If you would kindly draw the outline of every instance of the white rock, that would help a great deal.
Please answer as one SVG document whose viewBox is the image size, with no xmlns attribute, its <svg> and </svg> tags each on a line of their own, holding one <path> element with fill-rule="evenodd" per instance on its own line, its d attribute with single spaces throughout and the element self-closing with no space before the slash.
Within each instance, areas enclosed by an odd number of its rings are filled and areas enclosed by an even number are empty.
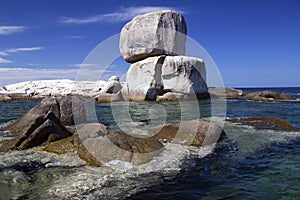
<svg viewBox="0 0 300 200">
<path fill-rule="evenodd" d="M 159 87 L 163 86 L 163 90 L 166 92 L 172 92 L 184 94 L 189 95 L 193 95 L 206 94 L 208 89 L 206 83 L 206 70 L 204 61 L 200 59 L 191 57 L 183 56 L 157 56 L 155 57 L 150 57 L 141 61 L 135 63 L 131 65 L 127 73 L 126 82 L 125 86 L 122 90 L 122 94 L 125 100 L 139 101 L 145 100 L 147 91 L 149 95 L 149 88 L 154 87 Z M 158 93 L 161 91 L 157 91 Z"/>
<path fill-rule="evenodd" d="M 0 93 L 13 94 L 19 93 L 20 94 L 28 94 L 34 92 L 35 94 L 44 95 L 59 95 L 76 94 L 88 96 L 95 96 L 99 93 L 99 89 L 105 88 L 108 84 L 108 82 L 104 81 L 75 81 L 64 79 L 60 80 L 46 80 L 32 81 L 22 82 L 5 86 L 6 90 L 7 91 L 0 91 Z"/>
<path fill-rule="evenodd" d="M 135 17 L 122 28 L 120 38 L 120 51 L 122 55 L 126 61 L 132 63 L 141 60 L 150 56 L 161 55 L 184 55 L 185 53 L 186 31 L 187 33 L 186 23 L 183 16 L 173 11 L 167 10 L 158 11 L 137 16 Z"/>
<path fill-rule="evenodd" d="M 112 76 L 108 81 L 108 85 L 107 83 L 106 87 L 102 88 L 101 93 L 107 93 L 114 94 L 118 93 L 121 89 L 122 87 L 118 76 Z"/>
</svg>

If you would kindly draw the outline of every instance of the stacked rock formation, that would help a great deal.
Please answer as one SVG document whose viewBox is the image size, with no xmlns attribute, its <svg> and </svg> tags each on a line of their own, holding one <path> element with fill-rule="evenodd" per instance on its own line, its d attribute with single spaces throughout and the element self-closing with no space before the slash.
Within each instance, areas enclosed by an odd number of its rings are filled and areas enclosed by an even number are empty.
<svg viewBox="0 0 300 200">
<path fill-rule="evenodd" d="M 183 16 L 173 11 L 167 10 L 160 11 L 149 13 L 135 17 L 122 28 L 120 39 L 120 51 L 126 62 L 132 63 L 127 73 L 126 84 L 122 89 L 122 93 L 124 100 L 136 101 L 151 100 L 156 100 L 163 95 L 180 97 L 209 98 L 206 80 L 206 70 L 204 61 L 198 58 L 184 56 L 185 52 L 186 35 L 187 31 L 185 20 Z"/>
</svg>

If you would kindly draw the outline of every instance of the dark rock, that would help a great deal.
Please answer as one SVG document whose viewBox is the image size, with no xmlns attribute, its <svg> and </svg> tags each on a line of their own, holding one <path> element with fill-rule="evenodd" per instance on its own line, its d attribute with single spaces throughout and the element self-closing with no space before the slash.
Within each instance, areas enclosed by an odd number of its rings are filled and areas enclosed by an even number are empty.
<svg viewBox="0 0 300 200">
<path fill-rule="evenodd" d="M 233 119 L 229 120 L 230 122 L 245 125 L 249 125 L 254 127 L 257 129 L 267 129 L 285 131 L 299 131 L 299 129 L 291 125 L 291 124 L 284 120 L 276 118 L 270 117 L 265 117 L 261 116 L 263 117 L 255 117 L 245 118 Z"/>
<path fill-rule="evenodd" d="M 278 94 L 276 98 L 275 96 L 275 99 L 284 100 L 295 100 L 297 99 L 293 97 L 284 92 L 282 92 Z"/>
<path fill-rule="evenodd" d="M 249 92 L 242 98 L 249 100 L 263 102 L 269 102 L 275 100 L 295 100 L 295 98 L 283 92 L 279 93 L 276 92 L 271 90 L 268 90 L 266 91 Z"/>
<path fill-rule="evenodd" d="M 41 102 L 29 111 L 22 117 L 17 120 L 5 129 L 9 130 L 14 133 L 23 132 L 21 133 L 28 132 L 29 127 L 38 128 L 34 124 L 41 125 L 39 120 L 44 119 L 48 113 L 52 113 L 59 121 L 63 125 L 74 125 L 74 120 L 75 120 L 73 116 L 76 116 L 76 124 L 82 123 L 86 121 L 86 116 L 83 103 L 78 97 L 66 96 L 67 97 L 47 98 L 43 99 Z"/>
<path fill-rule="evenodd" d="M 54 141 L 71 136 L 71 133 L 63 126 L 59 123 L 59 121 L 51 111 L 50 113 L 49 113 L 45 116 L 36 118 L 34 122 L 29 125 L 28 126 L 23 132 L 22 130 L 22 134 L 15 138 L 10 140 L 6 140 L 2 142 L 1 141 L 0 151 L 6 151 L 15 149 L 20 150 L 21 150 L 38 146 Z"/>
<path fill-rule="evenodd" d="M 117 146 L 126 151 L 128 151 L 134 153 L 150 153 L 154 151 L 156 151 L 162 148 L 163 148 L 163 146 L 161 142 L 160 142 L 155 138 L 149 137 L 145 138 L 141 138 L 135 137 L 122 133 L 111 133 L 107 135 L 107 138 L 109 138 L 109 140 Z"/>
<path fill-rule="evenodd" d="M 102 166 L 102 163 L 98 160 L 86 149 L 77 133 L 74 133 L 71 137 L 65 138 L 48 144 L 43 150 L 49 152 L 56 153 L 56 154 L 75 153 L 83 160 L 87 162 L 88 165 L 95 166 Z"/>
<path fill-rule="evenodd" d="M 183 121 L 174 125 L 169 125 L 165 126 L 161 129 L 152 129 L 152 132 L 155 133 L 154 137 L 161 140 L 166 140 L 167 142 L 171 142 L 181 144 L 189 145 L 199 147 L 217 142 L 225 136 L 225 133 L 221 127 L 214 124 L 203 121 L 195 120 L 189 121 Z"/>
<path fill-rule="evenodd" d="M 121 160 L 127 162 L 131 162 L 134 164 L 141 164 L 146 162 L 152 159 L 163 147 L 162 143 L 154 138 L 138 138 L 128 135 L 121 133 L 112 133 L 108 134 L 105 125 L 94 123 L 96 124 L 87 124 L 80 128 L 77 133 L 70 137 L 48 144 L 44 149 L 46 151 L 61 154 L 72 152 L 77 153 L 80 158 L 84 160 L 90 165 L 97 166 L 101 166 L 103 162 L 108 162 L 112 160 Z"/>
<path fill-rule="evenodd" d="M 12 100 L 12 98 L 6 94 L 0 94 L 0 101 L 7 101 Z"/>
</svg>

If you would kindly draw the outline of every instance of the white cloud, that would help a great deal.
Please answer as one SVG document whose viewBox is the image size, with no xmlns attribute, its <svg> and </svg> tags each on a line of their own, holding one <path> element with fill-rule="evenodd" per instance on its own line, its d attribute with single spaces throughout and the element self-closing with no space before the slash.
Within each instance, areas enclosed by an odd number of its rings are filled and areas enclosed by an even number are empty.
<svg viewBox="0 0 300 200">
<path fill-rule="evenodd" d="M 66 79 L 74 80 L 91 81 L 98 81 L 105 70 L 98 68 L 86 69 L 88 68 L 80 69 L 80 70 L 76 68 L 68 69 L 64 68 L 58 69 L 43 69 L 23 68 L 1 68 L 0 66 L 0 86 L 2 85 L 6 85 L 25 81 L 42 80 Z"/>
<path fill-rule="evenodd" d="M 12 63 L 12 61 L 7 59 L 1 58 L 0 59 L 0 64 L 3 63 L 5 64 Z"/>
<path fill-rule="evenodd" d="M 34 51 L 41 50 L 44 48 L 42 47 L 38 46 L 40 47 L 33 47 L 19 48 L 13 48 L 5 50 L 4 52 L 12 53 L 16 53 L 22 51 Z"/>
<path fill-rule="evenodd" d="M 97 64 L 81 63 L 83 64 L 70 64 L 67 66 L 76 67 L 99 67 L 99 65 Z"/>
<path fill-rule="evenodd" d="M 6 85 L 25 81 L 40 80 L 65 79 L 69 79 L 74 80 L 76 76 L 78 70 L 76 69 L 42 69 L 22 68 L 0 68 L 1 79 L 0 84 L 1 85 Z"/>
<path fill-rule="evenodd" d="M 86 24 L 104 22 L 114 23 L 127 21 L 133 18 L 134 16 L 160 10 L 173 10 L 181 13 L 185 13 L 173 7 L 152 6 L 145 6 L 143 7 L 130 7 L 121 9 L 116 12 L 109 13 L 80 18 L 64 17 L 60 18 L 59 22 L 69 24 Z"/>
<path fill-rule="evenodd" d="M 72 35 L 70 36 L 66 36 L 63 38 L 70 39 L 82 39 L 86 38 L 82 36 Z"/>
<path fill-rule="evenodd" d="M 10 55 L 5 52 L 3 50 L 1 53 L 0 51 L 0 56 L 5 56 Z"/>
<path fill-rule="evenodd" d="M 28 29 L 24 26 L 0 26 L 0 35 L 9 35 L 17 32 L 21 32 L 25 30 L 26 29 Z"/>
</svg>

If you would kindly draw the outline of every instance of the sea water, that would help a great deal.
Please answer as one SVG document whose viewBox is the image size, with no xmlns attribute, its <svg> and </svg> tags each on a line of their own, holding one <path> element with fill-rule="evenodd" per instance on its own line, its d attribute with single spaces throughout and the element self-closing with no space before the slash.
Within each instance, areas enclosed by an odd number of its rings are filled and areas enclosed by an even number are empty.
<svg viewBox="0 0 300 200">
<path fill-rule="evenodd" d="M 151 199 L 155 198 L 162 199 L 298 199 L 300 195 L 300 133 L 268 130 L 257 130 L 252 127 L 225 123 L 224 129 L 227 135 L 227 139 L 217 145 L 215 151 L 204 158 L 195 160 L 196 165 L 182 174 L 178 178 L 164 182 L 158 185 L 151 186 L 144 191 L 138 193 L 128 199 Z M 228 99 L 226 116 L 230 118 L 260 116 L 268 116 L 280 118 L 286 120 L 300 129 L 300 101 L 277 101 L 265 103 L 248 101 L 239 99 Z M 0 167 L 1 180 L 0 185 L 0 193 L 6 197 L 2 199 L 21 198 L 35 191 L 42 191 L 43 187 L 52 184 L 56 177 L 67 176 L 70 169 L 52 168 L 40 170 L 45 171 L 45 178 L 34 179 L 34 173 L 23 178 L 31 178 L 30 185 L 22 186 L 22 179 L 15 173 L 8 173 L 14 170 L 6 169 Z M 188 115 L 192 112 L 187 109 L 180 110 L 177 102 L 163 102 L 157 103 L 166 110 L 165 117 L 166 123 L 180 122 L 183 114 L 184 119 L 194 119 L 211 117 L 211 101 L 198 101 L 200 110 L 200 115 Z M 0 124 L 16 119 L 21 116 L 40 101 L 38 99 L 31 101 L 16 101 L 0 102 Z M 131 117 L 129 121 L 133 121 L 138 129 L 139 123 L 154 126 L 162 120 L 155 117 L 149 120 L 149 109 L 155 104 L 151 102 L 130 102 L 128 106 Z M 108 126 L 109 131 L 118 131 L 119 129 L 111 111 L 112 107 L 109 103 L 105 104 L 95 103 L 95 110 L 98 121 Z M 253 91 L 271 89 L 277 91 L 283 91 L 300 99 L 300 88 L 245 88 L 244 91 Z M 114 105 L 114 109 L 122 109 L 125 105 L 121 102 Z M 20 186 L 12 186 L 11 180 L 19 180 Z M 52 174 L 51 181 L 46 177 Z M 124 123 L 128 122 L 124 115 Z"/>
</svg>

